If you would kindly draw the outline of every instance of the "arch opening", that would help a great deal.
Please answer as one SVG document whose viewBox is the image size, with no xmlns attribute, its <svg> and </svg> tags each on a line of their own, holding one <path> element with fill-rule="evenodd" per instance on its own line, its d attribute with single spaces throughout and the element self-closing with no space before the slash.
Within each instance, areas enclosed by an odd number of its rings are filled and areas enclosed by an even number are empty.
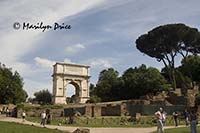
<svg viewBox="0 0 200 133">
<path fill-rule="evenodd" d="M 79 95 L 78 92 L 79 88 L 77 84 L 73 82 L 71 82 L 68 84 L 67 85 L 65 88 L 66 92 L 65 91 L 66 97 L 66 101 L 68 104 L 71 103 L 78 103 L 78 99 Z"/>
</svg>

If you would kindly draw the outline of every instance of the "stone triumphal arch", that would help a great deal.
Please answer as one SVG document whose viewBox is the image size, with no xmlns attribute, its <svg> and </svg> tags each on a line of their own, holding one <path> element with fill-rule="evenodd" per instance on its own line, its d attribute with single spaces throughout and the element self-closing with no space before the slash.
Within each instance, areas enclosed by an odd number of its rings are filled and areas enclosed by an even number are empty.
<svg viewBox="0 0 200 133">
<path fill-rule="evenodd" d="M 76 100 L 77 103 L 85 103 L 89 98 L 89 85 L 90 71 L 90 67 L 88 66 L 75 64 L 61 63 L 56 63 L 53 67 L 53 76 L 52 74 L 53 80 L 53 95 L 52 99 L 54 104 L 66 104 L 66 87 L 68 84 L 72 84 L 75 88 L 75 92 Z"/>
</svg>

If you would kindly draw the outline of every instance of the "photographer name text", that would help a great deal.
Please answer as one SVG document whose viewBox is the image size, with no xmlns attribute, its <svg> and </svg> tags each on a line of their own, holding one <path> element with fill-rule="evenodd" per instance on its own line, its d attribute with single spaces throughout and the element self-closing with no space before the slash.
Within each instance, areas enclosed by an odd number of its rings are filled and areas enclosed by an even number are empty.
<svg viewBox="0 0 200 133">
<path fill-rule="evenodd" d="M 53 31 L 60 30 L 68 30 L 72 28 L 71 25 L 63 23 L 60 23 L 62 24 L 56 22 L 52 25 L 42 23 L 44 22 L 39 22 L 35 24 L 27 22 L 23 22 L 21 25 L 19 22 L 15 22 L 13 25 L 13 28 L 17 30 L 21 28 L 23 29 L 21 30 L 42 30 L 40 31 L 44 32 L 48 30 L 55 30 Z"/>
</svg>

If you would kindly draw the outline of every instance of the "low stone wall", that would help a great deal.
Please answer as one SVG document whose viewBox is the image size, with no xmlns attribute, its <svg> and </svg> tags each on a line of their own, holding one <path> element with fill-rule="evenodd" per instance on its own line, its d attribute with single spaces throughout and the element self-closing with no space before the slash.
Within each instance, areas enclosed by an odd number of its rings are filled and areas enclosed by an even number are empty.
<svg viewBox="0 0 200 133">
<path fill-rule="evenodd" d="M 71 116 L 75 113 L 77 112 L 81 114 L 79 115 L 85 115 L 86 111 L 86 107 L 71 107 L 69 108 L 65 108 L 64 111 L 64 116 L 67 117 Z"/>
<path fill-rule="evenodd" d="M 144 115 L 151 115 L 155 113 L 155 112 L 159 110 L 160 106 L 161 107 L 165 110 L 167 114 L 172 115 L 172 113 L 176 111 L 181 112 L 183 112 L 185 108 L 185 106 L 183 105 L 177 105 L 167 106 L 163 106 L 149 105 L 145 105 L 147 106 L 142 106 L 142 107 L 141 111 L 142 110 L 141 114 Z"/>
<path fill-rule="evenodd" d="M 120 105 L 114 105 L 110 104 L 105 107 L 102 107 L 101 110 L 101 116 L 121 116 L 121 110 Z"/>
<path fill-rule="evenodd" d="M 106 104 L 96 104 L 98 105 L 92 104 L 86 104 L 85 106 L 76 108 L 77 107 L 69 108 L 65 108 L 64 111 L 64 116 L 66 117 L 70 116 L 73 112 L 73 111 L 78 112 L 82 115 L 93 117 L 108 116 L 126 116 L 124 115 L 131 116 L 136 116 L 136 113 L 140 113 L 142 115 L 152 115 L 157 111 L 158 111 L 160 107 L 164 108 L 164 110 L 168 113 L 166 114 L 171 114 L 175 111 L 182 112 L 185 108 L 185 106 L 183 105 L 173 105 L 167 106 L 163 104 L 153 105 L 148 105 L 136 104 L 132 102 L 125 102 L 121 103 L 117 103 L 111 104 L 112 103 Z"/>
</svg>

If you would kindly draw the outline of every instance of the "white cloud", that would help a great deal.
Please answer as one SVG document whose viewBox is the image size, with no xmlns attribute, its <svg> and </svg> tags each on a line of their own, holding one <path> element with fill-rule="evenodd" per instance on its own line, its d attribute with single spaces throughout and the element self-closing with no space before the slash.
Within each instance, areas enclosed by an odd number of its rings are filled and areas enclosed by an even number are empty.
<svg viewBox="0 0 200 133">
<path fill-rule="evenodd" d="M 67 46 L 65 49 L 65 50 L 67 53 L 68 54 L 75 54 L 79 52 L 80 52 L 80 51 L 85 49 L 85 46 L 82 44 L 74 44 L 76 45 Z"/>
<path fill-rule="evenodd" d="M 15 70 L 13 71 L 17 70 L 20 74 L 21 75 L 25 76 L 29 74 L 29 75 L 32 74 L 33 70 L 31 65 L 29 64 L 28 64 L 21 62 L 15 62 L 10 66 Z"/>
<path fill-rule="evenodd" d="M 42 38 L 44 38 L 47 32 L 44 33 L 39 30 L 24 31 L 20 29 L 15 31 L 13 28 L 13 22 L 21 22 L 19 23 L 27 22 L 34 24 L 41 21 L 47 24 L 53 24 L 54 22 L 58 22 L 64 18 L 75 15 L 93 7 L 104 1 L 102 0 L 75 0 L 77 1 L 71 0 L 66 1 L 62 0 L 57 0 L 56 2 L 53 0 L 46 1 L 36 0 L 32 0 L 28 1 L 24 0 L 19 1 L 13 0 L 15 1 L 0 1 L 0 7 L 1 11 L 0 14 L 1 18 L 0 23 L 0 37 L 1 35 L 0 42 L 0 61 L 8 66 L 13 68 L 13 70 L 17 70 L 19 72 L 24 76 L 31 75 L 33 79 L 38 77 L 30 74 L 34 70 L 35 72 L 34 66 L 30 65 L 34 62 L 28 62 L 31 64 L 25 64 L 27 63 L 20 61 L 23 60 L 26 54 L 34 52 L 34 50 L 40 48 L 42 45 L 38 45 Z M 48 68 L 52 65 L 52 61 L 48 60 L 38 57 L 36 57 L 35 60 L 37 63 L 37 65 Z M 25 86 L 30 89 L 36 87 L 29 85 L 30 80 L 25 79 Z M 77 46 L 80 48 L 83 46 Z"/>
<path fill-rule="evenodd" d="M 105 59 L 96 59 L 89 61 L 90 66 L 95 67 L 103 67 L 107 68 L 112 67 L 112 66 L 111 62 Z"/>
<path fill-rule="evenodd" d="M 41 80 L 41 81 L 30 79 L 26 79 L 25 82 L 26 84 L 24 86 L 25 89 L 28 93 L 29 97 L 33 97 L 35 92 L 37 92 L 44 89 L 48 89 L 51 93 L 52 91 L 52 79 L 50 75 L 48 80 Z M 37 76 L 38 78 L 40 77 L 38 76 Z M 30 87 L 31 86 L 33 87 Z"/>
<path fill-rule="evenodd" d="M 71 63 L 73 62 L 69 59 L 65 58 L 64 61 L 66 63 Z"/>
<path fill-rule="evenodd" d="M 54 61 L 49 60 L 44 58 L 36 57 L 34 59 L 36 63 L 36 65 L 40 66 L 44 68 L 52 68 L 53 66 L 56 62 Z"/>
<path fill-rule="evenodd" d="M 42 1 L 38 0 L 32 1 L 21 0 L 20 2 L 18 1 L 14 2 L 8 1 L 0 2 L 0 7 L 1 11 L 0 14 L 1 18 L 0 23 L 0 33 L 1 37 L 0 42 L 1 46 L 0 53 L 0 60 L 5 62 L 9 61 L 13 61 L 18 59 L 25 55 L 27 53 L 34 50 L 34 48 L 39 47 L 34 42 L 39 40 L 40 36 L 42 38 L 45 34 L 38 30 L 36 31 L 31 30 L 33 31 L 14 30 L 13 27 L 13 23 L 17 21 L 18 22 L 22 23 L 23 22 L 27 22 L 35 24 L 35 23 L 43 21 L 46 24 L 51 24 L 69 16 L 75 15 L 81 12 L 99 4 L 104 1 L 100 0 L 92 0 L 94 1 L 86 0 L 68 0 L 67 2 L 62 0 L 55 1 L 49 2 L 51 1 Z M 84 47 L 78 45 L 77 47 L 82 48 Z"/>
<path fill-rule="evenodd" d="M 75 45 L 76 48 L 85 49 L 85 46 L 82 44 L 79 44 Z"/>
<path fill-rule="evenodd" d="M 34 60 L 37 66 L 39 66 L 43 68 L 52 68 L 52 66 L 57 62 L 55 61 L 51 60 L 39 57 L 35 57 Z M 74 63 L 70 60 L 71 59 L 65 58 L 63 62 L 66 63 Z M 24 65 L 22 64 L 21 64 L 22 66 Z M 56 61 L 58 62 L 60 61 Z"/>
</svg>

